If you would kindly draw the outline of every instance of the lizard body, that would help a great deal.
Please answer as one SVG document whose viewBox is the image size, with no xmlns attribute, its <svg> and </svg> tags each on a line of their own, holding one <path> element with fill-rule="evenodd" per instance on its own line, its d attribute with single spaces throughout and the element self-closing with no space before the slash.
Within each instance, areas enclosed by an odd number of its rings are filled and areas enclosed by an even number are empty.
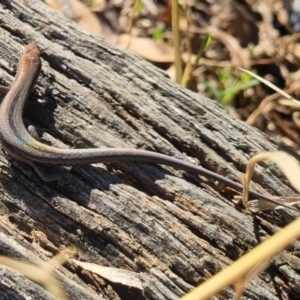
<svg viewBox="0 0 300 300">
<path fill-rule="evenodd" d="M 32 90 L 38 77 L 41 67 L 40 52 L 36 45 L 30 44 L 25 47 L 19 61 L 17 74 L 11 88 L 5 97 L 0 107 L 0 143 L 7 153 L 18 160 L 22 161 L 29 164 L 40 163 L 51 165 L 72 165 L 102 162 L 142 162 L 155 163 L 167 165 L 196 174 L 205 176 L 218 181 L 236 190 L 243 191 L 243 185 L 204 168 L 170 156 L 150 151 L 134 149 L 110 148 L 70 149 L 62 149 L 46 145 L 33 138 L 27 131 L 23 122 L 23 111 L 24 105 Z M 253 191 L 249 191 L 252 196 L 280 204 L 279 202 L 266 195 Z"/>
</svg>

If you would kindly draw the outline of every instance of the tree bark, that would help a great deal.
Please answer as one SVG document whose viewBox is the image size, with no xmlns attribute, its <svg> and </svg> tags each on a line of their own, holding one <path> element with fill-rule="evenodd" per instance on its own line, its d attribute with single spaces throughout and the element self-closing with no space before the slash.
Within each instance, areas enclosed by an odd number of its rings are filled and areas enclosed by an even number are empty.
<svg viewBox="0 0 300 300">
<path fill-rule="evenodd" d="M 286 209 L 254 216 L 232 203 L 234 191 L 220 188 L 208 178 L 197 177 L 169 167 L 151 164 L 112 163 L 75 167 L 57 182 L 44 183 L 31 167 L 1 155 L 0 238 L 0 254 L 39 265 L 70 244 L 75 247 L 80 261 L 132 271 L 140 275 L 144 289 L 140 291 L 85 271 L 71 262 L 54 272 L 71 299 L 176 299 L 221 270 L 295 218 L 295 213 Z M 272 139 L 255 129 L 233 118 L 218 103 L 183 88 L 170 81 L 165 73 L 139 57 L 108 44 L 100 38 L 89 35 L 72 22 L 52 10 L 39 0 L 24 1 L 20 0 L 8 1 L 0 0 L 0 77 L 3 85 L 9 86 L 14 79 L 18 59 L 25 45 L 33 41 L 42 52 L 42 71 L 24 114 L 25 125 L 33 124 L 48 136 L 73 148 L 108 147 L 140 148 L 159 152 L 196 163 L 236 181 L 241 181 L 249 157 L 259 152 L 277 150 L 278 146 Z M 299 275 L 300 263 L 297 250 L 300 245 L 298 240 L 291 248 L 275 258 L 268 270 L 248 284 L 244 294 L 249 299 L 297 299 L 299 295 Z M 52 295 L 39 286 L 13 271 L 2 266 L 0 281 L 0 295 L 13 299 L 23 299 L 23 295 L 37 299 L 53 299 Z M 274 195 L 294 195 L 293 191 L 281 174 L 273 165 L 258 166 L 252 187 L 263 193 L 269 192 Z M 234 293 L 232 287 L 228 287 L 215 299 L 232 299 Z"/>
</svg>

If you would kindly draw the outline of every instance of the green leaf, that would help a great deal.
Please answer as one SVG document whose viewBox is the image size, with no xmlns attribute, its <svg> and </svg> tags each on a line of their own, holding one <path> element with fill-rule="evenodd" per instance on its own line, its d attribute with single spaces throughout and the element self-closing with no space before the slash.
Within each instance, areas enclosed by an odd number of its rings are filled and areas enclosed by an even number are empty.
<svg viewBox="0 0 300 300">
<path fill-rule="evenodd" d="M 165 34 L 166 27 L 165 24 L 162 24 L 158 26 L 152 36 L 152 39 L 155 41 L 159 41 L 163 39 Z"/>
<path fill-rule="evenodd" d="M 204 83 L 206 88 L 206 89 L 209 93 L 213 95 L 214 95 L 220 102 L 223 97 L 223 92 L 222 90 L 215 87 L 210 84 L 211 83 L 206 82 Z"/>
<path fill-rule="evenodd" d="M 141 0 L 137 2 L 134 7 L 135 8 L 135 12 L 139 14 L 140 14 L 144 7 L 144 4 L 142 0 Z"/>
<path fill-rule="evenodd" d="M 197 66 L 201 57 L 202 57 L 205 49 L 211 42 L 212 40 L 212 36 L 209 32 L 205 37 L 203 41 L 202 42 L 196 57 L 194 65 Z"/>
</svg>

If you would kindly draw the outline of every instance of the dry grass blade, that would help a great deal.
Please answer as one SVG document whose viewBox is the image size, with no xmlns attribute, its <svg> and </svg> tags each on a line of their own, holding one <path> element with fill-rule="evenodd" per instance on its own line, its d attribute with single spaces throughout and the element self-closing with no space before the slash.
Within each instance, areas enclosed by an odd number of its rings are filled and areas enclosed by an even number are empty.
<svg viewBox="0 0 300 300">
<path fill-rule="evenodd" d="M 51 264 L 46 264 L 43 266 L 36 266 L 13 259 L 9 257 L 0 256 L 0 264 L 4 265 L 17 271 L 21 273 L 30 280 L 44 287 L 48 291 L 60 299 L 66 300 L 70 299 L 67 294 L 63 291 L 58 282 L 55 278 L 51 273 L 53 269 L 52 262 L 57 261 L 60 263 L 65 263 L 67 260 L 66 253 L 70 251 L 66 249 L 66 250 L 62 251 L 49 262 Z"/>
<path fill-rule="evenodd" d="M 249 195 L 250 183 L 254 169 L 256 163 L 269 159 L 276 163 L 282 171 L 293 186 L 298 191 L 300 191 L 300 180 L 299 182 L 300 174 L 300 168 L 297 160 L 293 157 L 284 152 L 279 151 L 277 152 L 266 152 L 255 155 L 248 163 L 244 179 L 244 187 L 242 195 L 242 201 L 245 207 L 249 209 L 248 196 Z M 283 204 L 286 204 L 283 200 Z M 292 204 L 296 204 L 293 201 Z M 291 201 L 289 204 L 291 205 Z"/>
<path fill-rule="evenodd" d="M 232 264 L 208 280 L 192 291 L 181 298 L 181 300 L 203 300 L 208 299 L 220 292 L 222 289 L 235 282 L 239 279 L 249 275 L 253 270 L 256 272 L 258 267 L 262 272 L 262 264 L 267 264 L 271 258 L 290 244 L 296 239 L 300 237 L 300 217 L 296 220 L 288 225 L 265 242 L 261 244 Z"/>
<path fill-rule="evenodd" d="M 290 100 L 294 102 L 299 106 L 300 106 L 300 102 L 292 97 L 288 94 L 270 82 L 266 80 L 258 75 L 248 70 L 241 68 L 237 68 L 240 70 L 252 76 L 263 83 L 271 88 L 282 95 L 283 96 Z"/>
<path fill-rule="evenodd" d="M 235 300 L 240 300 L 246 285 L 256 276 L 258 275 L 265 269 L 270 265 L 270 261 L 268 260 L 269 261 L 265 261 L 252 268 L 245 276 L 243 276 L 236 281 L 235 288 L 235 292 L 236 292 L 235 296 Z"/>
<path fill-rule="evenodd" d="M 282 197 L 276 197 L 272 198 L 277 202 L 272 202 L 261 199 L 252 200 L 248 202 L 250 211 L 254 213 L 256 213 L 260 211 L 276 209 L 280 209 L 285 207 L 292 208 L 290 207 L 300 203 L 300 197 L 290 197 L 284 196 Z M 282 205 L 278 204 L 282 202 Z M 293 209 L 297 211 L 299 210 Z"/>
<path fill-rule="evenodd" d="M 180 40 L 179 19 L 179 5 L 178 0 L 172 0 L 172 25 L 173 41 L 175 49 L 175 56 L 176 76 L 176 83 L 180 84 L 182 79 L 182 64 L 180 48 Z"/>
</svg>

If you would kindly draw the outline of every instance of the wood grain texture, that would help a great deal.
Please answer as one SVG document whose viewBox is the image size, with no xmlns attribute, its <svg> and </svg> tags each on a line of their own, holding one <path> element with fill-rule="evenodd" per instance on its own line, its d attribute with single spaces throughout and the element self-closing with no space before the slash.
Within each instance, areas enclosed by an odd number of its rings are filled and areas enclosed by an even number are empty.
<svg viewBox="0 0 300 300">
<path fill-rule="evenodd" d="M 147 164 L 101 164 L 74 168 L 57 183 L 44 183 L 30 167 L 1 156 L 0 233 L 0 254 L 18 258 L 36 264 L 46 260 L 69 244 L 77 249 L 80 260 L 134 271 L 142 276 L 145 288 L 142 295 L 125 286 L 115 284 L 76 268 L 70 263 L 56 271 L 60 281 L 73 299 L 176 299 L 226 266 L 295 218 L 295 213 L 286 210 L 253 216 L 232 204 L 233 191 L 222 191 L 210 180 L 193 176 L 169 167 Z M 275 150 L 279 147 L 272 139 L 228 115 L 225 110 L 213 101 L 184 89 L 171 82 L 166 74 L 140 58 L 108 44 L 100 38 L 91 36 L 38 0 L 24 1 L 19 0 L 9 1 L 1 0 L 0 5 L 0 82 L 8 86 L 12 83 L 18 59 L 24 46 L 30 42 L 37 44 L 42 52 L 42 72 L 24 115 L 25 123 L 35 125 L 43 132 L 70 147 L 127 147 L 147 149 L 186 159 L 235 180 L 240 181 L 248 159 L 257 152 Z M 245 294 L 249 299 L 296 299 L 299 294 L 299 241 L 276 258 L 269 269 L 247 286 Z M 259 191 L 276 195 L 294 195 L 286 181 L 274 166 L 266 164 L 257 168 L 254 187 Z M 0 276 L 0 294 L 5 295 L 10 284 L 8 272 Z M 215 299 L 233 299 L 233 289 L 228 287 Z M 16 295 L 30 295 L 25 285 L 11 287 Z M 31 282 L 36 294 L 35 299 L 40 299 L 41 289 Z M 42 232 L 47 239 L 38 240 L 36 232 Z M 46 105 L 39 104 L 37 99 L 47 99 Z"/>
</svg>

